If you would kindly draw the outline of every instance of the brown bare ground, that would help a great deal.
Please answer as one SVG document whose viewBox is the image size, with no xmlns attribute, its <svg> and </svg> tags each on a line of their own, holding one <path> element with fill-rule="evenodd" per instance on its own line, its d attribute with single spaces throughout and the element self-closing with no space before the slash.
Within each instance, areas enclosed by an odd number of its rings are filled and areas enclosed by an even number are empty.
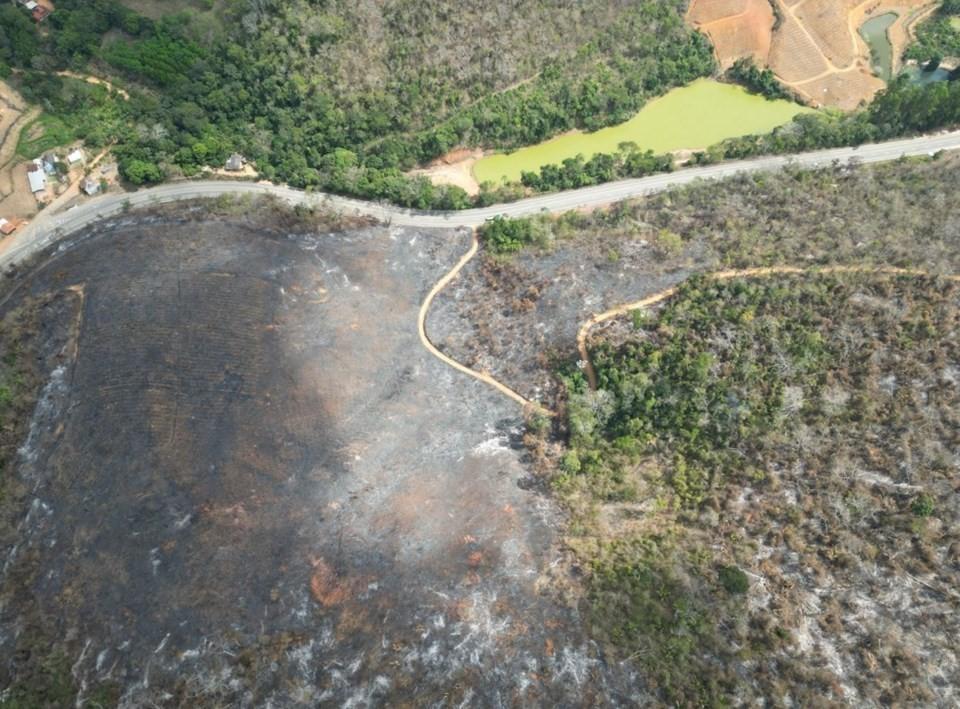
<svg viewBox="0 0 960 709">
<path fill-rule="evenodd" d="M 22 129 L 39 113 L 38 109 L 28 110 L 23 99 L 7 84 L 0 82 L 0 216 L 8 219 L 29 217 L 36 213 L 36 203 L 29 189 L 26 177 L 26 166 L 17 162 L 16 149 Z"/>
<path fill-rule="evenodd" d="M 757 63 L 766 63 L 770 51 L 772 37 L 771 30 L 774 20 L 772 8 L 767 0 L 748 0 L 742 13 L 721 18 L 704 26 L 705 31 L 716 48 L 722 67 L 727 69 L 737 58 L 752 56 Z"/>
<path fill-rule="evenodd" d="M 846 110 L 852 110 L 872 96 L 884 86 L 884 82 L 864 69 L 856 67 L 846 72 L 838 73 L 830 73 L 811 81 L 795 84 L 793 88 L 820 104 L 832 106 Z"/>
<path fill-rule="evenodd" d="M 471 196 L 479 194 L 479 184 L 473 174 L 473 166 L 483 155 L 483 150 L 458 149 L 447 154 L 430 163 L 427 167 L 415 170 L 409 173 L 414 176 L 426 176 L 436 185 L 449 185 L 461 187 Z"/>
<path fill-rule="evenodd" d="M 911 28 L 938 5 L 936 0 L 775 0 L 780 20 L 779 27 L 774 31 L 773 6 L 765 0 L 693 0 L 687 15 L 688 22 L 709 36 L 714 45 L 719 63 L 725 68 L 741 57 L 753 56 L 756 61 L 771 68 L 781 81 L 815 106 L 827 105 L 849 110 L 872 98 L 884 83 L 870 71 L 869 49 L 857 30 L 868 17 L 889 12 L 897 13 L 898 19 L 888 30 L 894 50 L 894 71 L 900 70 L 900 57 L 911 37 Z"/>
</svg>

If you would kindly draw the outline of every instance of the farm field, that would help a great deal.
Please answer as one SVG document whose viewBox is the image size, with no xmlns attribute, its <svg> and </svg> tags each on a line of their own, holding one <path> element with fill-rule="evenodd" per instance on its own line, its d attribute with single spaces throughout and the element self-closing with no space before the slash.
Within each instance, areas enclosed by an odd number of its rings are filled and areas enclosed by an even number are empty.
<svg viewBox="0 0 960 709">
<path fill-rule="evenodd" d="M 479 160 L 473 168 L 478 182 L 519 181 L 522 172 L 538 170 L 545 165 L 561 163 L 565 159 L 581 154 L 586 158 L 598 153 L 615 152 L 620 143 L 633 141 L 641 148 L 660 153 L 704 148 L 728 138 L 768 131 L 787 122 L 797 114 L 810 110 L 788 101 L 772 101 L 749 93 L 740 87 L 704 79 L 674 90 L 650 102 L 633 118 L 622 124 L 591 133 L 575 132 L 507 154 L 492 155 Z"/>
<path fill-rule="evenodd" d="M 854 0 L 802 0 L 798 2 L 773 1 L 777 18 L 744 0 L 693 0 L 687 14 L 687 21 L 710 37 L 721 66 L 728 67 L 739 58 L 751 56 L 759 63 L 768 66 L 785 84 L 815 105 L 830 106 L 849 110 L 872 98 L 885 84 L 872 68 L 870 48 L 858 30 L 864 23 L 887 13 L 897 15 L 888 30 L 891 47 L 891 72 L 899 70 L 898 59 L 912 38 L 914 24 L 933 9 L 937 0 L 882 0 L 869 4 Z"/>
</svg>

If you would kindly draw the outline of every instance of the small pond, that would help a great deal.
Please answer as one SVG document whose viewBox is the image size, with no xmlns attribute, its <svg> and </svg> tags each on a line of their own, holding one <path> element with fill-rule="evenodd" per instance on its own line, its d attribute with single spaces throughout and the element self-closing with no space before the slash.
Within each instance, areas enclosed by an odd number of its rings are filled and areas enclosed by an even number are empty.
<svg viewBox="0 0 960 709">
<path fill-rule="evenodd" d="M 879 15 L 868 20 L 860 27 L 860 33 L 870 49 L 872 66 L 875 74 L 885 81 L 889 81 L 892 77 L 893 55 L 893 48 L 888 33 L 889 28 L 898 18 L 898 14 L 890 12 Z"/>
</svg>

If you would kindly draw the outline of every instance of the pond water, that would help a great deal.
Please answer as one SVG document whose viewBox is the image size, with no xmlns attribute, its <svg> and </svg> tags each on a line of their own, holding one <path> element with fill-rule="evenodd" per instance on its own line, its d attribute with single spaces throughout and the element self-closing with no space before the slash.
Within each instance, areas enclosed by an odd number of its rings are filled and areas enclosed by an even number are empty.
<svg viewBox="0 0 960 709">
<path fill-rule="evenodd" d="M 492 155 L 478 161 L 474 167 L 474 174 L 478 182 L 520 181 L 522 171 L 537 171 L 547 164 L 558 164 L 581 153 L 587 160 L 597 153 L 615 153 L 620 143 L 633 141 L 642 149 L 662 153 L 686 149 L 703 149 L 728 138 L 767 132 L 790 121 L 795 115 L 813 110 L 785 100 L 772 101 L 751 93 L 738 86 L 702 79 L 648 102 L 630 121 L 591 133 L 574 132 L 507 154 Z"/>
<path fill-rule="evenodd" d="M 870 49 L 872 66 L 875 74 L 886 82 L 892 78 L 893 50 L 888 33 L 889 28 L 898 18 L 897 13 L 883 13 L 868 20 L 860 27 L 860 33 Z"/>
<path fill-rule="evenodd" d="M 925 71 L 922 67 L 916 66 L 908 66 L 902 72 L 910 77 L 911 82 L 917 84 L 926 84 L 948 80 L 951 72 L 948 69 L 938 68 L 932 71 Z"/>
</svg>

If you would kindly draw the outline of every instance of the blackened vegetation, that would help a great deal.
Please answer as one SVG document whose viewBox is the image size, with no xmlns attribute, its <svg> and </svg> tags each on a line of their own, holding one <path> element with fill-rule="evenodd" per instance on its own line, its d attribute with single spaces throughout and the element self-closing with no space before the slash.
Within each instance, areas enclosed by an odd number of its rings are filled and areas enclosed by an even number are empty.
<svg viewBox="0 0 960 709">
<path fill-rule="evenodd" d="M 569 447 L 555 484 L 574 509 L 577 551 L 590 574 L 587 607 L 597 634 L 642 665 L 664 699 L 684 706 L 788 697 L 802 704 L 944 702 L 960 678 L 951 640 L 959 633 L 960 533 L 956 530 L 960 393 L 960 286 L 952 281 L 926 277 L 813 275 L 724 281 L 693 278 L 655 315 L 634 319 L 633 332 L 591 347 L 600 390 L 591 392 L 579 370 L 567 369 Z"/>
</svg>

